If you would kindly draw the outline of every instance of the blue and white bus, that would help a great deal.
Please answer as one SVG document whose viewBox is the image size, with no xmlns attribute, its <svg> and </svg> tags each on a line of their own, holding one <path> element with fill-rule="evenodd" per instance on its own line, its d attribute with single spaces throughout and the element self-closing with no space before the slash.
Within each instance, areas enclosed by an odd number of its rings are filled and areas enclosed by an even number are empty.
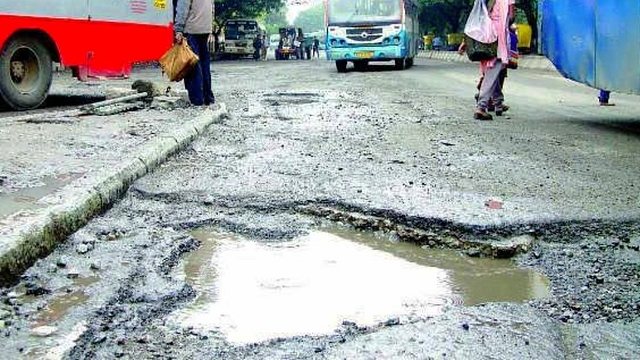
<svg viewBox="0 0 640 360">
<path fill-rule="evenodd" d="M 326 41 L 326 49 L 327 59 L 336 63 L 337 71 L 346 72 L 348 62 L 352 62 L 357 70 L 364 69 L 370 61 L 394 61 L 396 69 L 404 69 L 412 66 L 422 40 L 420 35 L 418 18 L 419 12 L 416 0 L 325 0 L 327 34 Z"/>
</svg>

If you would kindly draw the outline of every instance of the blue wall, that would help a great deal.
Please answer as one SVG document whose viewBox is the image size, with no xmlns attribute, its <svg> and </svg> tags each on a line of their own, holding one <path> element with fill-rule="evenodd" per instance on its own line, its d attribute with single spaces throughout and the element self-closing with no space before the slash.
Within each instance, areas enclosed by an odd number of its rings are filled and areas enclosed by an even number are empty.
<svg viewBox="0 0 640 360">
<path fill-rule="evenodd" d="M 640 0 L 539 0 L 541 45 L 542 52 L 549 58 L 563 75 L 569 78 L 596 88 L 640 94 Z"/>
</svg>

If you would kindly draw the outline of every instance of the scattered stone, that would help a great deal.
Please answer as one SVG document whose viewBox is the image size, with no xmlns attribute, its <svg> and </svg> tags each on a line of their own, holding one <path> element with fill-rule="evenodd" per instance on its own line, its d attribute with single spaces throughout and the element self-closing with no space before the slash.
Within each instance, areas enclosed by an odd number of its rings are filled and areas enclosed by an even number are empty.
<svg viewBox="0 0 640 360">
<path fill-rule="evenodd" d="M 124 337 L 118 337 L 116 340 L 117 345 L 124 345 L 126 342 L 126 338 Z"/>
<path fill-rule="evenodd" d="M 325 349 L 322 347 L 315 347 L 314 350 L 315 353 L 320 353 L 324 351 Z"/>
<path fill-rule="evenodd" d="M 388 319 L 388 320 L 384 322 L 384 326 L 395 326 L 400 324 L 400 319 L 398 318 L 391 318 L 393 319 Z"/>
<path fill-rule="evenodd" d="M 141 344 L 145 344 L 149 343 L 151 339 L 150 336 L 146 335 L 142 335 L 137 338 L 136 341 Z"/>
<path fill-rule="evenodd" d="M 123 351 L 119 350 L 118 350 L 114 352 L 114 356 L 117 358 L 121 358 L 125 356 L 125 353 Z"/>
<path fill-rule="evenodd" d="M 526 345 L 530 345 L 530 341 L 527 339 L 526 338 L 524 342 L 525 344 Z"/>
<path fill-rule="evenodd" d="M 4 320 L 10 317 L 12 313 L 6 310 L 0 309 L 0 320 Z"/>
<path fill-rule="evenodd" d="M 479 249 L 473 248 L 471 249 L 469 249 L 465 252 L 467 256 L 476 258 L 481 256 L 481 252 Z"/>
<path fill-rule="evenodd" d="M 603 275 L 599 274 L 598 273 L 595 277 L 595 280 L 596 284 L 603 284 L 605 280 Z"/>
<path fill-rule="evenodd" d="M 57 330 L 57 328 L 52 326 L 41 326 L 35 328 L 31 330 L 31 334 L 40 337 L 47 337 L 53 335 Z"/>
<path fill-rule="evenodd" d="M 159 96 L 154 98 L 151 104 L 151 108 L 159 110 L 172 110 L 189 107 L 189 102 L 183 98 L 179 97 L 165 96 Z"/>
<path fill-rule="evenodd" d="M 115 234 L 111 233 L 109 234 L 108 234 L 106 238 L 108 242 L 109 241 L 114 241 L 118 238 L 117 237 Z"/>
<path fill-rule="evenodd" d="M 12 299 L 17 298 L 18 296 L 17 292 L 13 291 L 10 292 L 6 294 L 7 298 Z"/>
<path fill-rule="evenodd" d="M 98 264 L 94 263 L 93 262 L 90 266 L 90 270 L 92 270 L 96 271 L 101 270 L 101 268 Z"/>
<path fill-rule="evenodd" d="M 56 265 L 59 268 L 66 268 L 67 264 L 62 260 L 57 260 Z"/>
<path fill-rule="evenodd" d="M 563 313 L 563 314 L 560 318 L 560 320 L 564 322 L 568 322 L 571 318 L 572 320 L 573 313 L 569 311 L 567 311 Z"/>
<path fill-rule="evenodd" d="M 464 322 L 462 325 L 462 328 L 467 331 L 468 331 L 470 327 L 468 323 Z"/>
<path fill-rule="evenodd" d="M 493 199 L 490 199 L 485 202 L 485 206 L 489 208 L 494 210 L 498 210 L 502 209 L 504 204 L 502 201 Z"/>
<path fill-rule="evenodd" d="M 101 333 L 95 336 L 92 341 L 93 344 L 100 344 L 106 341 L 107 340 L 107 336 L 106 335 Z"/>
<path fill-rule="evenodd" d="M 80 254 L 86 254 L 90 250 L 88 245 L 84 243 L 83 243 L 76 245 L 76 252 Z"/>
<path fill-rule="evenodd" d="M 79 272 L 70 270 L 67 274 L 67 278 L 70 279 L 77 279 L 79 276 Z"/>
<path fill-rule="evenodd" d="M 39 296 L 51 293 L 51 291 L 36 283 L 32 282 L 27 282 L 25 285 L 26 291 L 26 295 L 37 296 Z"/>
<path fill-rule="evenodd" d="M 582 304 L 581 304 L 577 302 L 575 303 L 573 303 L 569 305 L 570 308 L 576 311 L 578 311 L 582 310 Z"/>
<path fill-rule="evenodd" d="M 534 251 L 533 254 L 534 258 L 539 259 L 542 257 L 542 253 L 538 251 Z"/>
<path fill-rule="evenodd" d="M 174 339 L 171 337 L 168 336 L 164 338 L 164 344 L 169 345 L 173 345 L 174 343 Z"/>
</svg>

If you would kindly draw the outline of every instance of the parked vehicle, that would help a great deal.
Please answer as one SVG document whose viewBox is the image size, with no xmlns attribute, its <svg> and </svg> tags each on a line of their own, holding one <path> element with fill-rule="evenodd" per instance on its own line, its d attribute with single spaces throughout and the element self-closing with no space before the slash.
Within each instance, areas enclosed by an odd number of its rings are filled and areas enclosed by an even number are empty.
<svg viewBox="0 0 640 360">
<path fill-rule="evenodd" d="M 640 94 L 640 34 L 640 2 L 636 0 L 591 0 L 586 2 L 582 0 L 540 0 L 539 7 L 541 16 L 540 23 L 542 52 L 547 56 L 561 73 L 566 77 L 598 89 Z"/>
<path fill-rule="evenodd" d="M 302 29 L 291 26 L 289 27 L 279 29 L 279 33 L 281 41 L 278 46 L 275 50 L 275 54 L 276 60 L 288 60 L 292 58 L 299 58 L 299 54 L 298 49 L 302 44 L 298 44 L 296 39 L 298 35 L 302 33 Z"/>
<path fill-rule="evenodd" d="M 172 46 L 173 33 L 171 24 L 173 15 L 171 2 L 155 0 L 125 1 L 73 0 L 62 1 L 34 0 L 14 1 L 10 0 L 0 0 L 0 100 L 14 110 L 25 110 L 39 107 L 47 98 L 53 75 L 53 61 L 72 70 L 72 75 L 82 81 L 97 77 L 103 78 L 124 77 L 129 75 L 134 62 L 156 61 Z"/>
<path fill-rule="evenodd" d="M 254 52 L 253 43 L 257 36 L 265 31 L 265 29 L 257 20 L 251 19 L 232 19 L 227 21 L 226 21 L 224 30 L 225 36 L 225 40 L 224 53 L 227 58 L 236 59 L 243 57 L 253 56 Z"/>
</svg>

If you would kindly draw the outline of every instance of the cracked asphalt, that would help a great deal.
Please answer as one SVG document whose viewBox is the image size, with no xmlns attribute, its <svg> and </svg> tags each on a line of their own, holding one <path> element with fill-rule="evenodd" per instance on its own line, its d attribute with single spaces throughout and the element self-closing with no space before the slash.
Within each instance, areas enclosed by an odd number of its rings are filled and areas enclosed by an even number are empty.
<svg viewBox="0 0 640 360">
<path fill-rule="evenodd" d="M 421 60 L 411 69 L 396 72 L 391 66 L 372 66 L 369 71 L 338 74 L 331 63 L 317 61 L 213 62 L 216 98 L 226 103 L 231 116 L 210 128 L 208 133 L 154 172 L 134 183 L 124 198 L 27 271 L 18 286 L 2 290 L 0 297 L 0 351 L 10 358 L 106 359 L 110 358 L 275 359 L 631 359 L 640 352 L 640 220 L 640 171 L 636 157 L 640 148 L 640 109 L 635 96 L 612 94 L 616 107 L 598 108 L 596 91 L 564 79 L 554 73 L 528 70 L 510 71 L 505 91 L 511 111 L 489 123 L 472 120 L 473 98 L 478 75 L 476 66 Z M 451 304 L 438 316 L 402 316 L 366 326 L 345 320 L 332 334 L 287 336 L 250 344 L 233 344 L 219 331 L 204 331 L 175 324 L 170 314 L 187 307 L 200 296 L 185 274 L 184 259 L 203 245 L 191 232 L 202 227 L 215 228 L 260 243 L 285 243 L 336 221 L 320 215 L 325 208 L 343 214 L 339 224 L 379 233 L 380 241 L 398 241 L 398 234 L 384 232 L 380 227 L 350 222 L 349 213 L 431 233 L 434 238 L 501 240 L 524 235 L 532 238 L 531 250 L 512 259 L 516 265 L 543 273 L 550 280 L 550 297 L 518 303 Z M 59 312 L 50 310 L 67 294 L 80 294 Z M 439 244 L 416 241 L 427 252 Z M 134 75 L 152 79 L 153 68 Z M 488 199 L 500 204 L 497 209 L 487 206 Z"/>
</svg>

